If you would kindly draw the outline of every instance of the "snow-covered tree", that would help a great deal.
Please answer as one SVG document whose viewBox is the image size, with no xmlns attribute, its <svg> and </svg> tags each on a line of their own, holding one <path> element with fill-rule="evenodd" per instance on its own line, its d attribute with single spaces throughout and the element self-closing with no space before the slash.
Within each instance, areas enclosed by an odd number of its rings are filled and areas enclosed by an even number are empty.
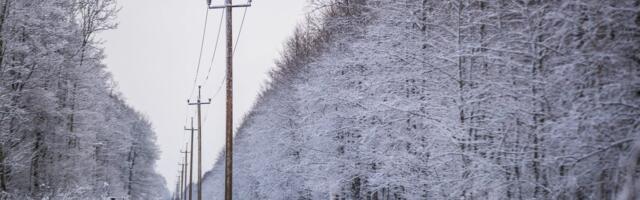
<svg viewBox="0 0 640 200">
<path fill-rule="evenodd" d="M 111 82 L 110 74 L 104 70 L 105 66 L 101 62 L 104 55 L 94 34 L 115 27 L 113 22 L 117 8 L 112 0 L 57 0 L 47 1 L 25 0 L 2 0 L 0 4 L 0 117 L 0 181 L 1 199 L 100 199 L 108 196 L 127 197 L 134 199 L 160 199 L 167 195 L 163 180 L 154 170 L 157 153 L 154 134 L 149 123 L 123 101 Z"/>
<path fill-rule="evenodd" d="M 554 199 L 631 199 L 638 196 L 637 140 L 640 133 L 640 64 L 639 60 L 640 4 L 633 0 L 614 1 L 580 0 L 553 1 L 457 0 L 436 1 L 420 0 L 385 1 L 379 0 L 312 0 L 313 11 L 286 44 L 271 81 L 237 131 L 234 160 L 234 197 L 244 199 Z M 207 199 L 223 197 L 223 159 L 218 159 L 213 169 L 206 174 L 203 193 Z"/>
</svg>

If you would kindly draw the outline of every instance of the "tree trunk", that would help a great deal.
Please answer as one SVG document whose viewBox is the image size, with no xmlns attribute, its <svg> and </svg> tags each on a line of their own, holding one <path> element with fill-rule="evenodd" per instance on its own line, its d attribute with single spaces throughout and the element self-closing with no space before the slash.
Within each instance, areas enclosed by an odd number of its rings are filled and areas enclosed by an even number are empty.
<svg viewBox="0 0 640 200">
<path fill-rule="evenodd" d="M 8 15 L 8 9 L 10 1 L 9 0 L 5 0 L 2 4 L 2 12 L 0 15 L 0 78 L 2 78 L 4 73 L 4 64 L 5 44 L 6 46 L 5 41 L 3 33 L 4 27 L 5 22 Z"/>
<path fill-rule="evenodd" d="M 5 163 L 5 159 L 4 148 L 1 144 L 0 147 L 0 189 L 2 192 L 6 191 L 6 176 Z"/>
</svg>

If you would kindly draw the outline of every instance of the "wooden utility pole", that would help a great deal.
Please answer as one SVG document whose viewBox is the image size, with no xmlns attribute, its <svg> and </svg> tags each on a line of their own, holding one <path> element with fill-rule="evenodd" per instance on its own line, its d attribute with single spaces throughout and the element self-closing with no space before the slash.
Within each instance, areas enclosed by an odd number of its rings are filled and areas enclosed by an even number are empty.
<svg viewBox="0 0 640 200">
<path fill-rule="evenodd" d="M 187 129 L 186 127 L 183 129 L 190 131 L 191 133 L 191 143 L 190 150 L 191 154 L 190 155 L 190 161 L 191 165 L 189 167 L 189 181 L 188 188 L 189 200 L 192 200 L 192 196 L 193 176 L 193 160 L 194 132 L 195 130 L 199 130 L 194 128 L 193 119 L 193 117 L 191 117 L 191 128 Z"/>
<path fill-rule="evenodd" d="M 174 193 L 174 200 L 179 200 L 179 196 L 180 184 L 180 175 L 179 175 L 176 177 L 178 181 L 176 183 L 176 189 Z"/>
<path fill-rule="evenodd" d="M 188 172 L 187 167 L 192 165 L 191 163 L 190 165 L 187 159 L 190 152 L 187 150 L 185 151 L 181 151 L 179 152 L 184 153 L 184 162 L 185 164 L 183 168 L 184 172 L 183 171 L 184 176 L 183 180 L 184 186 L 183 191 L 184 191 L 183 195 L 183 199 L 187 200 L 187 189 L 188 185 L 187 180 L 187 176 Z M 185 148 L 188 148 L 188 144 L 187 142 L 186 146 L 187 145 Z"/>
<path fill-rule="evenodd" d="M 181 166 L 181 170 L 179 171 L 180 177 L 178 181 L 179 181 L 179 185 L 180 187 L 179 191 L 176 192 L 178 197 L 178 199 L 182 199 L 182 192 L 184 188 L 183 181 L 183 171 L 182 169 L 184 168 L 184 164 L 182 163 L 177 164 Z"/>
<path fill-rule="evenodd" d="M 225 200 L 232 200 L 232 180 L 233 158 L 233 144 L 232 140 L 233 134 L 233 65 L 233 44 L 232 37 L 233 39 L 232 18 L 232 11 L 234 7 L 251 7 L 251 0 L 248 0 L 247 4 L 233 5 L 231 0 L 225 0 L 225 4 L 221 6 L 211 6 L 211 0 L 207 0 L 209 9 L 225 9 L 226 17 L 226 92 L 227 96 L 226 101 L 226 125 L 225 137 L 226 135 L 225 144 Z"/>
<path fill-rule="evenodd" d="M 198 135 L 198 181 L 197 179 L 198 187 L 198 200 L 202 200 L 202 173 L 201 169 L 202 163 L 201 159 L 202 157 L 202 153 L 201 149 L 202 145 L 202 133 L 201 112 L 201 105 L 205 104 L 209 104 L 211 103 L 211 99 L 210 98 L 208 102 L 201 102 L 201 86 L 198 86 L 198 98 L 196 102 L 197 103 L 191 103 L 189 100 L 187 101 L 188 105 L 195 105 L 197 106 L 198 128 L 197 127 Z"/>
</svg>

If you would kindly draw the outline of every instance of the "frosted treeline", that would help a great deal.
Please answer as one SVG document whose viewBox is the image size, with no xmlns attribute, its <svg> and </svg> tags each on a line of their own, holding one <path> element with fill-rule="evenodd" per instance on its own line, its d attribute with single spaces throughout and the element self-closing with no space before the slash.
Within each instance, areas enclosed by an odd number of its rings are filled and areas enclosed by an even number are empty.
<svg viewBox="0 0 640 200">
<path fill-rule="evenodd" d="M 239 199 L 360 199 L 375 200 L 398 199 L 638 199 L 640 191 L 639 173 L 640 153 L 640 1 L 632 0 L 513 0 L 468 0 L 450 1 L 404 0 L 394 1 L 372 0 L 315 0 L 312 4 L 307 22 L 301 25 L 287 43 L 268 86 L 237 131 L 234 154 L 234 198 Z M 204 185 L 206 199 L 221 199 L 224 195 L 224 158 L 220 157 L 212 170 L 206 174 Z"/>
<path fill-rule="evenodd" d="M 96 33 L 115 27 L 114 19 L 117 8 L 112 0 L 0 0 L 0 199 L 103 199 L 110 197 L 133 199 L 159 199 L 168 196 L 163 178 L 154 171 L 158 150 L 155 144 L 155 135 L 148 120 L 128 106 L 116 91 L 109 73 L 105 71 L 102 61 L 104 54 L 99 41 L 95 39 Z"/>
</svg>

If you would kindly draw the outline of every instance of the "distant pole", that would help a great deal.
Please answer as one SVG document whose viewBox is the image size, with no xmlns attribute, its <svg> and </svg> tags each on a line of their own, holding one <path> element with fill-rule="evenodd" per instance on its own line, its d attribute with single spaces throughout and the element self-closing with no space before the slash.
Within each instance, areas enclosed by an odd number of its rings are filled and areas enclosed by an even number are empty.
<svg viewBox="0 0 640 200">
<path fill-rule="evenodd" d="M 226 101 L 226 125 L 225 155 L 225 200 L 232 200 L 232 189 L 233 149 L 233 144 L 232 140 L 233 134 L 233 45 L 232 40 L 233 36 L 232 21 L 232 11 L 234 7 L 249 7 L 252 0 L 249 0 L 247 4 L 235 5 L 232 4 L 232 0 L 225 0 L 225 5 L 219 6 L 211 6 L 211 0 L 206 0 L 210 9 L 215 9 L 224 8 L 226 13 L 226 50 L 226 92 L 227 96 Z"/>
<path fill-rule="evenodd" d="M 191 128 L 187 129 L 185 126 L 185 130 L 191 131 L 191 140 L 190 153 L 191 151 L 190 157 L 190 161 L 191 165 L 189 167 L 189 185 L 188 183 L 189 189 L 188 187 L 189 200 L 192 200 L 193 193 L 192 195 L 193 190 L 192 186 L 193 186 L 193 165 L 194 138 L 194 131 L 198 129 L 194 129 L 193 118 L 192 116 L 191 118 Z"/>
<path fill-rule="evenodd" d="M 179 171 L 180 175 L 179 181 L 180 189 L 181 190 L 177 191 L 178 199 L 182 199 L 182 192 L 184 188 L 183 181 L 183 173 L 182 169 L 184 168 L 184 164 L 180 163 L 178 164 L 181 166 L 181 170 Z"/>
<path fill-rule="evenodd" d="M 206 104 L 210 104 L 211 100 L 210 98 L 208 102 L 201 102 L 201 86 L 198 86 L 198 98 L 196 103 L 190 103 L 188 99 L 188 105 L 195 105 L 197 106 L 198 128 L 198 177 L 198 200 L 202 200 L 202 173 L 201 169 L 202 163 L 201 159 L 202 155 L 201 151 L 202 141 L 202 133 L 201 112 L 201 105 Z"/>
<path fill-rule="evenodd" d="M 188 160 L 187 159 L 190 152 L 188 151 L 181 151 L 181 153 L 184 153 L 184 162 L 185 164 L 183 168 L 184 172 L 183 171 L 184 176 L 183 180 L 184 186 L 183 192 L 184 191 L 183 195 L 183 199 L 187 200 L 187 186 L 188 188 L 187 179 L 187 172 L 188 174 L 187 166 L 191 166 L 193 164 L 189 164 Z M 185 148 L 188 148 L 188 144 L 187 142 L 186 146 L 187 145 Z"/>
<path fill-rule="evenodd" d="M 175 200 L 179 200 L 179 196 L 180 184 L 180 175 L 179 175 L 176 177 L 178 181 L 176 183 L 176 189 L 174 193 L 174 198 Z"/>
</svg>

